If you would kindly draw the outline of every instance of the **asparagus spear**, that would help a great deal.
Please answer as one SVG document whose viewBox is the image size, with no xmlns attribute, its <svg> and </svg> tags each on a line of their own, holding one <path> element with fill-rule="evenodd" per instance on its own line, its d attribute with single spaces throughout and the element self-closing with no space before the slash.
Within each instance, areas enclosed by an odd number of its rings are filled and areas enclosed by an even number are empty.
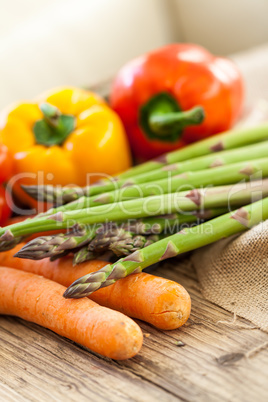
<svg viewBox="0 0 268 402">
<path fill-rule="evenodd" d="M 255 160 L 267 157 L 268 153 L 268 141 L 264 141 L 264 142 L 224 151 L 219 152 L 199 157 L 181 162 L 170 164 L 146 173 L 135 176 L 133 178 L 124 180 L 122 184 L 123 186 L 131 183 L 136 184 L 154 181 L 177 175 L 181 173 L 193 171 L 199 171 L 245 161 Z M 90 192 L 90 187 L 87 192 L 85 187 L 84 195 L 92 195 Z M 117 185 L 121 184 L 122 180 L 117 182 Z"/>
<path fill-rule="evenodd" d="M 122 223 L 121 226 L 124 229 L 136 234 L 158 234 L 162 233 L 167 234 L 176 231 L 185 224 L 193 223 L 196 222 L 201 223 L 201 222 L 223 214 L 227 212 L 227 208 L 213 208 L 215 209 L 210 209 L 183 214 L 179 214 L 175 213 L 172 214 L 153 217 L 146 217 L 142 219 L 132 219 Z"/>
<path fill-rule="evenodd" d="M 160 239 L 160 235 L 154 235 L 144 236 L 131 234 L 131 236 L 123 239 L 113 240 L 115 241 L 107 245 L 107 250 L 110 250 L 117 256 L 119 257 L 123 255 L 128 255 L 135 251 L 139 249 L 147 246 Z M 74 266 L 79 264 L 83 262 L 98 258 L 106 251 L 106 249 L 102 247 L 101 250 L 91 251 L 87 245 L 80 249 L 74 254 L 73 263 Z M 16 257 L 20 257 L 19 251 L 16 255 Z"/>
<path fill-rule="evenodd" d="M 73 262 L 73 266 L 77 265 L 83 262 L 95 259 L 99 257 L 100 256 L 96 253 L 89 250 L 87 246 L 84 246 L 76 252 L 74 253 Z M 18 257 L 20 257 L 20 255 L 15 255 Z"/>
<path fill-rule="evenodd" d="M 243 180 L 255 179 L 264 177 L 268 177 L 268 157 L 256 160 L 239 162 L 214 169 L 207 169 L 194 172 L 186 172 L 173 177 L 143 184 L 130 186 L 125 188 L 105 193 L 91 197 L 82 197 L 75 201 L 63 206 L 49 210 L 42 216 L 54 214 L 62 210 L 62 212 L 91 207 L 102 204 L 110 204 L 116 202 L 137 198 L 176 192 L 191 186 L 196 187 L 216 185 L 215 186 L 231 184 Z"/>
<path fill-rule="evenodd" d="M 261 198 L 268 195 L 268 180 L 249 183 L 241 183 L 236 185 L 211 188 L 181 192 L 143 198 L 108 205 L 103 205 L 92 208 L 58 213 L 47 217 L 23 221 L 0 229 L 0 251 L 2 242 L 12 241 L 17 237 L 28 235 L 42 231 L 46 231 L 63 228 L 69 228 L 75 224 L 84 225 L 89 225 L 111 221 L 117 221 L 129 219 L 156 216 L 160 214 L 181 213 L 192 211 L 222 207 L 228 207 L 231 199 L 232 205 L 244 205 L 252 200 L 252 196 Z"/>
<path fill-rule="evenodd" d="M 15 246 L 21 242 L 23 238 L 21 237 L 14 237 L 13 240 L 1 241 L 0 242 L 0 251 L 4 251 L 3 252 L 14 248 Z"/>
<path fill-rule="evenodd" d="M 94 239 L 87 246 L 88 250 L 94 252 L 99 253 L 103 253 L 103 251 L 110 250 L 114 252 L 118 256 L 123 255 L 127 255 L 134 251 L 144 247 L 160 239 L 160 235 L 149 235 L 151 236 L 138 235 L 132 232 L 126 230 L 121 227 L 114 226 L 96 235 Z"/>
<path fill-rule="evenodd" d="M 139 235 L 133 235 L 127 239 L 115 241 L 109 245 L 109 249 L 117 256 L 119 257 L 124 255 L 126 256 L 140 249 L 148 246 L 152 244 L 157 241 L 159 241 L 162 236 L 158 235 L 143 236 Z"/>
<path fill-rule="evenodd" d="M 151 171 L 165 165 L 180 162 L 204 155 L 205 155 L 224 150 L 236 148 L 247 145 L 267 140 L 268 138 L 268 123 L 264 123 L 254 127 L 244 128 L 237 128 L 208 138 L 190 145 L 184 148 L 165 154 L 154 160 L 149 161 L 134 167 L 119 175 L 120 179 L 125 178 L 130 178 L 136 175 Z"/>
<path fill-rule="evenodd" d="M 141 248 L 146 247 L 154 242 L 158 241 L 163 236 L 155 235 L 144 236 L 136 235 L 132 235 L 131 237 L 121 240 L 116 241 L 108 245 L 108 249 L 112 251 L 115 255 L 119 257 L 123 255 L 128 255 L 137 250 Z M 73 263 L 74 266 L 86 261 L 87 261 L 101 257 L 97 252 L 89 250 L 88 246 L 84 246 L 74 254 Z M 20 257 L 19 253 L 15 257 Z"/>
<path fill-rule="evenodd" d="M 115 226 L 108 229 L 104 230 L 96 235 L 94 239 L 90 242 L 88 246 L 88 250 L 98 252 L 100 253 L 109 249 L 110 244 L 119 241 L 123 241 L 127 239 L 132 238 L 133 236 L 132 232 L 127 231 L 122 228 L 118 227 L 115 224 Z"/>
<path fill-rule="evenodd" d="M 226 211 L 226 209 L 216 209 L 206 210 L 192 214 L 183 215 L 175 214 L 129 221 L 125 222 L 110 222 L 106 225 L 104 224 L 97 228 L 92 226 L 80 228 L 77 228 L 70 233 L 66 234 L 59 234 L 39 237 L 32 240 L 22 247 L 17 256 L 28 259 L 38 260 L 49 257 L 53 260 L 69 253 L 75 251 L 74 265 L 97 257 L 97 253 L 102 251 L 112 244 L 115 250 L 120 241 L 127 239 L 133 238 L 133 235 L 142 234 L 147 234 L 172 233 L 179 228 L 182 224 L 194 222 L 220 215 Z M 13 248 L 19 241 L 11 243 L 9 248 Z M 139 238 L 134 239 L 137 246 Z"/>
<path fill-rule="evenodd" d="M 106 192 L 114 191 L 129 185 L 145 183 L 166 178 L 177 175 L 184 172 L 197 171 L 239 162 L 252 160 L 266 157 L 268 153 L 268 140 L 264 142 L 220 152 L 211 154 L 186 161 L 164 166 L 149 172 L 132 177 L 128 179 L 111 178 L 111 180 L 102 181 L 97 184 L 82 188 L 78 187 L 66 188 L 54 187 L 50 185 L 40 186 L 23 186 L 25 191 L 34 198 L 43 201 L 47 201 L 58 205 L 62 205 L 75 200 L 83 196 L 92 196 Z"/>
<path fill-rule="evenodd" d="M 102 253 L 107 250 L 111 250 L 117 255 L 127 255 L 127 250 L 136 249 L 136 250 L 144 247 L 147 241 L 146 236 L 141 235 L 137 235 L 131 232 L 127 231 L 122 228 L 113 227 L 108 230 L 106 230 L 102 233 L 97 234 L 94 239 L 90 242 L 88 246 L 88 250 L 93 252 Z"/>
<path fill-rule="evenodd" d="M 62 205 L 75 200 L 85 195 L 85 188 L 76 186 L 74 187 L 65 187 L 49 185 L 42 185 L 38 186 L 34 185 L 22 185 L 23 190 L 34 199 L 44 202 L 52 203 L 58 205 Z"/>
<path fill-rule="evenodd" d="M 233 212 L 225 214 L 210 221 L 189 229 L 185 229 L 171 236 L 165 238 L 149 246 L 137 251 L 113 264 L 109 264 L 98 271 L 84 276 L 74 282 L 64 293 L 64 298 L 79 298 L 88 296 L 96 290 L 110 285 L 114 283 L 118 280 L 131 274 L 140 272 L 145 268 L 155 263 L 177 255 L 212 243 L 221 239 L 243 231 L 257 224 L 263 220 L 268 219 L 268 198 L 241 208 Z"/>
<path fill-rule="evenodd" d="M 95 234 L 95 230 L 93 228 L 84 229 L 78 234 L 73 232 L 66 234 L 59 234 L 47 236 L 41 236 L 30 241 L 26 245 L 22 247 L 18 254 L 19 254 L 20 258 L 32 259 L 33 260 L 38 260 L 49 257 L 53 260 L 58 257 L 65 255 L 72 250 L 85 245 L 89 243 Z"/>
</svg>

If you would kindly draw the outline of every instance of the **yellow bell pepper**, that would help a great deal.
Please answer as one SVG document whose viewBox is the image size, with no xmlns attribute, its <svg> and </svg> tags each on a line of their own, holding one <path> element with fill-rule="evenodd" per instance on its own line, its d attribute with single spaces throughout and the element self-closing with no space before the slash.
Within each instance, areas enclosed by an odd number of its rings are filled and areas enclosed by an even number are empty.
<svg viewBox="0 0 268 402">
<path fill-rule="evenodd" d="M 14 158 L 15 172 L 17 176 L 15 190 L 22 197 L 23 192 L 19 190 L 22 184 L 38 184 L 66 185 L 75 184 L 81 186 L 87 185 L 88 174 L 94 173 L 94 179 L 90 178 L 91 183 L 99 178 L 96 174 L 101 173 L 114 175 L 125 170 L 130 167 L 131 163 L 130 151 L 122 123 L 116 113 L 109 108 L 102 98 L 91 92 L 76 88 L 60 88 L 40 96 L 36 102 L 27 102 L 14 105 L 0 115 L 0 140 L 8 147 Z M 29 201 L 28 197 L 23 194 L 23 200 Z"/>
</svg>

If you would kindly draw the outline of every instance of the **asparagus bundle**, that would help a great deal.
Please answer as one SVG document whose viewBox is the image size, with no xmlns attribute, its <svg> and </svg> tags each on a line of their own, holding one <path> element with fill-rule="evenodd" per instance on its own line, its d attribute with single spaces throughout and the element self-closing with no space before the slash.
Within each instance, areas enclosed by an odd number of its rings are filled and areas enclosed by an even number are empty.
<svg viewBox="0 0 268 402">
<path fill-rule="evenodd" d="M 52 236 L 42 236 L 32 240 L 22 247 L 20 251 L 16 255 L 17 257 L 35 260 L 39 260 L 49 257 L 53 259 L 74 251 L 76 255 L 76 264 L 78 263 L 77 256 L 78 254 L 82 260 L 80 262 L 94 258 L 109 249 L 113 251 L 117 255 L 124 255 L 124 251 L 120 253 L 120 250 L 126 249 L 132 245 L 131 250 L 141 248 L 149 244 L 147 242 L 149 236 L 141 236 L 127 231 L 122 228 L 114 228 L 111 230 L 106 230 L 102 233 L 96 234 L 96 230 L 92 229 L 88 230 L 85 234 L 80 236 L 68 234 L 59 234 Z M 84 257 L 86 253 L 87 258 Z"/>
<path fill-rule="evenodd" d="M 81 188 L 27 187 L 26 191 L 34 197 L 66 205 L 60 206 L 34 218 L 0 229 L 0 251 L 14 246 L 24 236 L 46 230 L 73 228 L 70 233 L 51 236 L 43 236 L 27 244 L 17 255 L 22 258 L 38 259 L 48 257 L 55 259 L 72 252 L 76 263 L 95 257 L 107 249 L 111 250 L 118 256 L 127 256 L 114 264 L 108 265 L 96 273 L 88 275 L 75 282 L 65 293 L 65 297 L 83 297 L 102 287 L 110 285 L 119 279 L 134 272 L 139 272 L 144 268 L 156 262 L 210 243 L 226 236 L 242 231 L 268 217 L 268 198 L 239 209 L 234 213 L 229 213 L 194 227 L 175 230 L 176 234 L 167 237 L 165 232 L 166 222 L 179 224 L 196 221 L 200 212 L 210 209 L 210 217 L 224 212 L 217 208 L 230 209 L 230 204 L 240 206 L 268 196 L 268 180 L 261 181 L 255 180 L 268 176 L 268 123 L 249 129 L 238 129 L 212 137 L 133 168 L 110 181 L 104 181 L 89 187 Z M 123 224 L 113 233 L 105 223 L 110 222 Z M 181 191 L 181 186 L 193 188 L 188 191 Z M 203 189 L 199 188 L 213 185 L 218 187 Z M 263 214 L 258 213 L 261 206 L 263 206 Z M 102 224 L 101 229 L 96 228 L 96 224 Z M 254 182 L 243 183 L 253 178 Z M 132 218 L 131 224 L 125 221 Z M 161 213 L 170 215 L 160 217 Z M 241 182 L 235 185 L 229 184 Z M 80 228 L 79 232 L 74 230 Z"/>
<path fill-rule="evenodd" d="M 149 172 L 134 176 L 128 179 L 111 178 L 111 180 L 102 181 L 87 187 L 82 188 L 78 187 L 64 188 L 50 185 L 38 186 L 23 186 L 25 191 L 34 198 L 41 201 L 45 201 L 59 205 L 65 204 L 84 196 L 88 197 L 112 191 L 118 190 L 127 186 L 155 181 L 178 175 L 182 173 L 213 168 L 239 162 L 254 160 L 267 157 L 268 153 L 268 141 L 239 148 L 232 149 L 227 151 L 222 151 L 208 155 L 169 165 L 167 165 Z"/>
<path fill-rule="evenodd" d="M 254 127 L 244 128 L 237 128 L 214 136 L 192 144 L 184 148 L 165 154 L 154 160 L 146 162 L 140 165 L 134 167 L 119 175 L 120 178 L 130 178 L 136 175 L 151 171 L 165 165 L 180 162 L 216 152 L 235 148 L 263 141 L 268 140 L 268 123 L 264 123 Z"/>
<path fill-rule="evenodd" d="M 89 260 L 98 258 L 100 254 L 108 250 L 112 251 L 117 256 L 128 255 L 137 250 L 147 246 L 159 240 L 169 234 L 176 232 L 185 224 L 200 222 L 225 213 L 227 209 L 221 208 L 193 213 L 189 215 L 182 215 L 176 214 L 142 219 L 120 223 L 121 222 L 109 222 L 108 225 L 102 225 L 96 232 L 95 238 L 86 245 L 74 251 L 73 266 Z M 31 249 L 32 248 L 29 242 L 16 256 L 19 257 L 32 259 Z M 25 254 L 26 250 L 28 254 L 28 258 Z M 21 257 L 21 251 L 24 254 Z"/>
<path fill-rule="evenodd" d="M 171 178 L 164 179 L 138 185 L 131 185 L 125 188 L 90 197 L 82 197 L 75 201 L 59 207 L 51 209 L 42 215 L 43 216 L 79 209 L 94 207 L 99 204 L 109 204 L 131 199 L 148 197 L 154 195 L 172 193 L 180 191 L 184 188 L 192 187 L 196 188 L 215 185 L 215 186 L 231 184 L 244 180 L 256 179 L 264 177 L 268 177 L 268 158 L 263 158 L 254 160 L 235 163 L 215 169 L 208 169 L 180 174 Z"/>
<path fill-rule="evenodd" d="M 131 274 L 140 272 L 145 268 L 157 262 L 200 247 L 210 244 L 220 239 L 243 231 L 259 223 L 263 220 L 268 219 L 268 198 L 241 208 L 234 212 L 225 214 L 210 221 L 194 227 L 183 230 L 173 235 L 160 240 L 153 244 L 140 250 L 136 251 L 130 255 L 117 261 L 116 263 L 107 265 L 98 271 L 84 276 L 73 283 L 64 293 L 64 298 L 78 298 L 88 296 L 93 292 L 99 289 L 110 285 L 114 283 L 118 280 Z"/>
<path fill-rule="evenodd" d="M 81 226 L 76 227 L 69 233 L 43 236 L 33 239 L 24 246 L 17 255 L 17 257 L 38 260 L 49 257 L 53 259 L 74 252 L 74 265 L 98 257 L 100 252 L 109 249 L 113 251 L 116 255 L 123 254 L 129 253 L 139 246 L 147 246 L 149 241 L 160 239 L 155 236 L 161 233 L 172 233 L 179 230 L 182 225 L 186 223 L 191 223 L 210 218 L 223 214 L 227 209 L 220 209 L 205 210 L 191 214 L 183 215 L 175 214 L 122 222 L 110 222 L 99 227 L 93 226 Z M 139 235 L 154 235 L 145 237 Z"/>
<path fill-rule="evenodd" d="M 108 205 L 101 205 L 96 207 L 64 212 L 58 212 L 52 215 L 33 219 L 29 219 L 0 229 L 0 249 L 9 242 L 13 243 L 15 238 L 49 230 L 70 228 L 75 224 L 86 224 L 90 225 L 110 221 L 119 221 L 129 219 L 133 219 L 164 214 L 189 212 L 199 210 L 222 207 L 224 208 L 228 207 L 231 199 L 233 205 L 244 205 L 252 200 L 252 196 L 261 198 L 268 195 L 268 180 L 247 183 L 241 183 L 234 186 L 225 186 L 212 188 L 208 188 L 204 190 L 199 189 L 175 193 L 171 193 L 126 201 Z"/>
<path fill-rule="evenodd" d="M 213 209 L 209 209 L 193 211 L 184 215 L 176 213 L 166 215 L 147 217 L 140 219 L 129 220 L 121 223 L 121 227 L 136 234 L 149 234 L 172 233 L 177 230 L 185 224 L 204 221 L 212 218 L 218 216 L 227 212 L 227 208 L 215 208 Z"/>
</svg>

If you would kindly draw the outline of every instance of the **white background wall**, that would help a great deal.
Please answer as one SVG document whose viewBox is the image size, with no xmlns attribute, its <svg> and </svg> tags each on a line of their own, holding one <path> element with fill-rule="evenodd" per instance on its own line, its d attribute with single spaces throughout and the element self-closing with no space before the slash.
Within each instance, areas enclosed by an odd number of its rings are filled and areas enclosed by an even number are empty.
<svg viewBox="0 0 268 402">
<path fill-rule="evenodd" d="M 185 41 L 190 42 L 195 42 L 203 45 L 215 53 L 228 54 L 244 50 L 257 45 L 268 41 L 268 24 L 267 20 L 268 12 L 268 0 L 174 0 L 174 13 L 178 21 L 179 31 Z"/>
<path fill-rule="evenodd" d="M 146 51 L 170 42 L 179 41 L 198 42 L 217 54 L 228 54 L 268 41 L 268 0 L 196 0 L 0 0 L 0 108 L 17 99 L 33 97 L 43 90 L 59 85 L 87 85 L 100 81 L 113 75 L 121 65 L 129 59 Z"/>
<path fill-rule="evenodd" d="M 174 36 L 169 20 L 168 10 L 162 0 L 32 0 L 0 0 L 0 107 L 16 99 L 31 97 L 50 87 L 67 84 L 76 85 L 87 85 L 106 78 L 114 74 L 121 65 L 131 58 L 150 49 L 172 41 Z"/>
</svg>

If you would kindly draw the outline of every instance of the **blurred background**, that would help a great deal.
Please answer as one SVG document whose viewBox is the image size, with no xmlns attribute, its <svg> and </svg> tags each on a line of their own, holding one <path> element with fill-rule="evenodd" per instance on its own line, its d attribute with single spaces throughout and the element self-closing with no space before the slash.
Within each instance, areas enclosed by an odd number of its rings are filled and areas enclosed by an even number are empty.
<svg viewBox="0 0 268 402">
<path fill-rule="evenodd" d="M 124 62 L 142 53 L 168 43 L 177 41 L 194 42 L 202 45 L 216 54 L 231 55 L 238 63 L 249 82 L 248 95 L 251 100 L 268 94 L 268 82 L 266 75 L 268 64 L 268 28 L 267 20 L 268 10 L 268 0 L 226 0 L 222 2 L 211 0 L 22 0 L 0 0 L 0 81 L 1 85 L 0 98 L 0 108 L 15 100 L 31 98 L 51 87 L 65 84 L 69 85 L 88 86 L 110 78 Z"/>
</svg>

